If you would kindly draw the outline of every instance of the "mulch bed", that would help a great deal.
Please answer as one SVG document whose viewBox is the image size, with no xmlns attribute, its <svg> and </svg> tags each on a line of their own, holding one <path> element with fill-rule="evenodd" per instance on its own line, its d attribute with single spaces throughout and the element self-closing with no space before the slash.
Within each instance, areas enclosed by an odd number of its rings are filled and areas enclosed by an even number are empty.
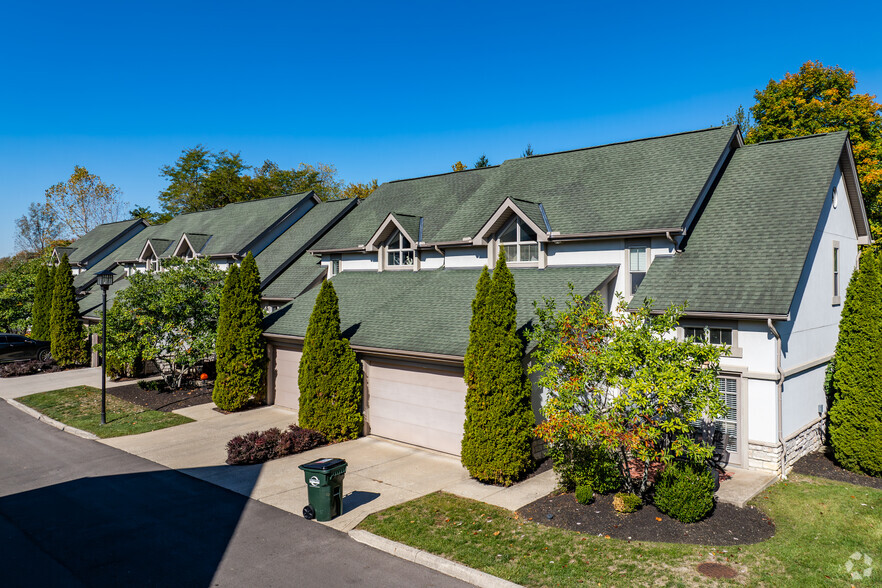
<svg viewBox="0 0 882 588">
<path fill-rule="evenodd" d="M 795 464 L 792 471 L 796 473 L 824 478 L 882 490 L 882 479 L 848 471 L 837 465 L 830 455 L 828 449 L 825 448 L 803 457 Z"/>
<path fill-rule="evenodd" d="M 185 387 L 180 389 L 159 391 L 142 389 L 138 384 L 134 383 L 124 386 L 107 388 L 107 393 L 147 409 L 163 412 L 169 412 L 183 408 L 207 403 L 212 401 L 212 390 L 211 386 L 201 387 Z"/>
<path fill-rule="evenodd" d="M 597 495 L 595 501 L 588 505 L 579 504 L 572 493 L 560 494 L 553 493 L 518 510 L 518 516 L 539 523 L 572 531 L 632 541 L 644 541 L 709 545 L 737 545 L 757 543 L 771 538 L 775 533 L 775 525 L 761 510 L 751 507 L 740 509 L 732 505 L 719 503 L 708 517 L 697 523 L 687 524 L 681 523 L 660 512 L 652 505 L 645 505 L 634 513 L 625 515 L 616 512 L 612 506 L 613 495 Z"/>
</svg>

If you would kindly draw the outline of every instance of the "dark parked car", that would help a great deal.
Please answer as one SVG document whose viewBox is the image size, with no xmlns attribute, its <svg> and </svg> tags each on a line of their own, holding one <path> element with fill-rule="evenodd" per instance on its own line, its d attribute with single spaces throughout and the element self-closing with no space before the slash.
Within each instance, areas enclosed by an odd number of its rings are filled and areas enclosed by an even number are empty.
<svg viewBox="0 0 882 588">
<path fill-rule="evenodd" d="M 0 363 L 19 361 L 24 361 L 36 359 L 46 362 L 52 359 L 49 342 L 34 340 L 21 335 L 2 333 L 0 336 Z"/>
</svg>

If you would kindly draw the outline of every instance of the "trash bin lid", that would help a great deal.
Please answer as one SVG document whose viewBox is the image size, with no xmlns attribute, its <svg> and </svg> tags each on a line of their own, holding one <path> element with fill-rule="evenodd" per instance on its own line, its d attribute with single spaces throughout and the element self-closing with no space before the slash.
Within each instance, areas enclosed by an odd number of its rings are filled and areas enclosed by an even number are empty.
<svg viewBox="0 0 882 588">
<path fill-rule="evenodd" d="M 342 465 L 346 465 L 346 460 L 339 458 L 321 458 L 300 466 L 301 469 L 306 468 L 317 470 L 328 470 Z"/>
</svg>

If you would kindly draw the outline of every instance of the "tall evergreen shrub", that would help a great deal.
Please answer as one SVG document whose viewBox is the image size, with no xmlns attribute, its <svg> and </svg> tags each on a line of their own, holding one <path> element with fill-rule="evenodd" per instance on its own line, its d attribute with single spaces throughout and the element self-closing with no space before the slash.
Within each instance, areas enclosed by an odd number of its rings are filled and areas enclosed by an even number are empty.
<svg viewBox="0 0 882 588">
<path fill-rule="evenodd" d="M 258 268 L 250 251 L 237 271 L 231 270 L 228 276 L 233 278 L 230 285 L 225 284 L 219 319 L 218 332 L 223 341 L 218 341 L 218 372 L 213 391 L 213 400 L 220 408 L 230 411 L 239 409 L 252 401 L 262 402 L 265 398 L 266 388 L 266 346 L 261 337 L 263 312 L 260 303 L 260 280 Z"/>
<path fill-rule="evenodd" d="M 73 276 L 67 255 L 65 255 L 56 269 L 52 299 L 50 325 L 51 352 L 56 362 L 62 366 L 72 365 L 85 363 L 86 349 L 83 327 L 81 322 L 73 284 Z"/>
<path fill-rule="evenodd" d="M 829 438 L 834 457 L 846 469 L 882 477 L 882 381 L 882 282 L 880 276 L 879 260 L 875 252 L 865 248 L 860 258 L 860 269 L 854 272 L 848 287 L 841 317 L 835 360 L 835 370 L 830 381 L 830 389 L 833 395 L 829 415 Z"/>
<path fill-rule="evenodd" d="M 216 340 L 216 370 L 218 374 L 222 373 L 225 369 L 226 362 L 231 355 L 230 336 L 231 309 L 235 308 L 236 300 L 236 291 L 239 279 L 239 267 L 233 263 L 229 268 L 225 278 L 220 302 Z"/>
<path fill-rule="evenodd" d="M 500 250 L 500 255 L 487 289 L 483 272 L 476 289 L 466 368 L 467 396 L 461 460 L 471 476 L 481 481 L 509 485 L 527 474 L 533 465 L 531 446 L 535 421 L 531 404 L 531 387 L 522 363 L 524 348 L 523 341 L 517 332 L 516 296 L 514 278 L 506 264 L 504 250 Z M 482 292 L 486 287 L 486 294 L 482 303 Z"/>
<path fill-rule="evenodd" d="M 299 423 L 301 427 L 319 431 L 332 440 L 355 439 L 362 430 L 363 418 L 361 410 L 362 396 L 362 376 L 358 360 L 347 339 L 343 338 L 340 329 L 338 298 L 331 281 L 324 281 L 318 295 L 309 321 L 298 372 L 299 402 Z"/>
<path fill-rule="evenodd" d="M 49 341 L 51 337 L 50 322 L 51 324 L 51 313 L 52 295 L 54 288 L 54 283 L 50 282 L 50 273 L 46 265 L 41 264 L 37 277 L 35 288 L 34 301 L 32 309 L 32 324 L 31 337 L 37 340 L 44 341 Z"/>
</svg>

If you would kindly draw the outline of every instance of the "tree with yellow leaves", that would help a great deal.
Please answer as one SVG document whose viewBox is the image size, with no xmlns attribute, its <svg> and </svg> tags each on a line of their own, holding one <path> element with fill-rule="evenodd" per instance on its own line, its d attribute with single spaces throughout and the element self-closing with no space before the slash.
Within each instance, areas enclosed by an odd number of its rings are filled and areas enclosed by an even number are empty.
<svg viewBox="0 0 882 588">
<path fill-rule="evenodd" d="M 857 83 L 854 72 L 846 71 L 839 66 L 827 67 L 820 62 L 808 61 L 802 65 L 798 73 L 787 73 L 781 81 L 770 80 L 766 88 L 755 92 L 756 103 L 751 109 L 755 123 L 746 136 L 746 142 L 751 143 L 845 130 L 849 133 L 864 199 L 874 239 L 882 238 L 882 104 L 875 101 L 876 95 L 854 93 Z"/>
</svg>

